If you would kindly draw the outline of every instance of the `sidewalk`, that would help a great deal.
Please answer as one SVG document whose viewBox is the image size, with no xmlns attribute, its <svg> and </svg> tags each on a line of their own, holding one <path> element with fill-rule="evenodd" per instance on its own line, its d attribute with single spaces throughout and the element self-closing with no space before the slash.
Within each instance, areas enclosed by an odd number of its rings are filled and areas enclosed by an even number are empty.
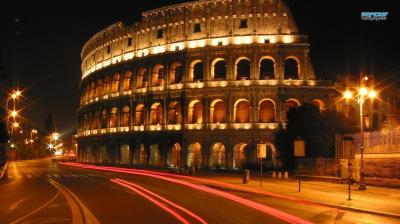
<svg viewBox="0 0 400 224">
<path fill-rule="evenodd" d="M 358 190 L 358 185 L 352 186 L 351 196 L 352 200 L 348 200 L 348 185 L 316 181 L 301 181 L 301 192 L 298 192 L 298 183 L 297 179 L 275 179 L 263 176 L 263 186 L 260 186 L 259 176 L 255 173 L 251 173 L 251 181 L 247 184 L 242 184 L 242 176 L 239 174 L 219 173 L 203 171 L 197 173 L 196 177 L 231 184 L 238 190 L 244 190 L 256 193 L 266 193 L 270 192 L 274 194 L 268 196 L 280 195 L 292 197 L 303 203 L 312 203 L 332 207 L 360 212 L 383 215 L 400 218 L 400 190 L 367 186 L 367 191 L 362 191 Z M 211 182 L 206 184 L 214 185 Z"/>
</svg>

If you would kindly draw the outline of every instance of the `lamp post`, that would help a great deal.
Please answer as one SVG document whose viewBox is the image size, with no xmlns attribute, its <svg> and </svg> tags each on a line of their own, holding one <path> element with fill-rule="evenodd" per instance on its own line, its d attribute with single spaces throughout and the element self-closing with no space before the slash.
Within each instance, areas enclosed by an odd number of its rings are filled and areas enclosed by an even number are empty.
<svg viewBox="0 0 400 224">
<path fill-rule="evenodd" d="M 365 100 L 369 98 L 373 99 L 377 96 L 377 92 L 373 89 L 369 89 L 363 85 L 361 85 L 358 90 L 357 97 L 357 103 L 359 104 L 360 114 L 360 148 L 361 156 L 360 177 L 359 190 L 366 190 L 365 180 L 364 179 L 365 175 L 364 164 L 364 119 L 363 106 L 365 102 Z M 345 99 L 351 99 L 353 98 L 353 94 L 350 90 L 346 90 L 343 95 Z M 366 78 L 364 78 L 364 80 L 369 80 Z"/>
</svg>

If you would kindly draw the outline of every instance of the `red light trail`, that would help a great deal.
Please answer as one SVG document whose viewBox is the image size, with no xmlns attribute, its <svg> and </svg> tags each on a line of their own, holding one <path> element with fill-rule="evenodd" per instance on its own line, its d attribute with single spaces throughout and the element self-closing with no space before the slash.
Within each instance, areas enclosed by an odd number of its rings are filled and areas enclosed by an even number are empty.
<svg viewBox="0 0 400 224">
<path fill-rule="evenodd" d="M 263 213 L 268 215 L 273 216 L 281 220 L 294 224 L 310 224 L 311 222 L 285 212 L 276 209 L 235 195 L 225 192 L 208 187 L 194 184 L 186 181 L 171 178 L 164 176 L 157 172 L 139 170 L 135 169 L 128 169 L 109 167 L 98 166 L 77 164 L 78 163 L 61 163 L 63 164 L 76 167 L 98 170 L 109 171 L 151 177 L 163 180 L 174 183 L 180 184 L 194 189 L 202 191 L 225 198 L 241 204 L 248 207 L 255 209 Z"/>
</svg>

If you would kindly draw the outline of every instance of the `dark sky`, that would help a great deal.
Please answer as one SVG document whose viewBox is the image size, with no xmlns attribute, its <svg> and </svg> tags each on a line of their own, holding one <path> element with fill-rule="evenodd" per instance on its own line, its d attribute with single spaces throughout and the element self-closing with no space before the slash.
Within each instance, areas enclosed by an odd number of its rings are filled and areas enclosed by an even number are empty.
<svg viewBox="0 0 400 224">
<path fill-rule="evenodd" d="M 29 105 L 23 112 L 23 116 L 27 118 L 40 128 L 44 127 L 44 120 L 48 113 L 53 115 L 57 129 L 62 132 L 74 131 L 76 127 L 76 112 L 78 108 L 79 96 L 78 86 L 81 75 L 80 68 L 80 52 L 83 45 L 94 33 L 117 21 L 132 23 L 139 20 L 142 11 L 174 3 L 185 2 L 181 0 L 150 0 L 146 1 L 132 0 L 128 1 L 114 0 L 109 2 L 97 1 L 82 1 L 78 2 L 70 1 L 53 1 L 49 2 L 29 1 L 13 1 L 13 5 L 1 6 L 0 21 L 1 59 L 0 64 L 6 67 L 6 71 L 0 72 L 8 74 L 6 81 L 0 80 L 2 93 L 6 86 L 13 87 L 13 80 L 17 80 L 22 90 L 28 88 L 24 93 L 27 97 L 22 105 Z M 394 81 L 399 78 L 400 26 L 399 17 L 400 9 L 393 0 L 366 0 L 362 1 L 344 0 L 331 1 L 317 0 L 287 0 L 302 34 L 309 35 L 312 61 L 318 77 L 326 79 L 332 79 L 341 74 L 356 74 L 360 71 L 365 71 L 373 73 L 379 78 Z M 361 11 L 389 11 L 388 21 L 361 21 L 360 17 Z"/>
</svg>

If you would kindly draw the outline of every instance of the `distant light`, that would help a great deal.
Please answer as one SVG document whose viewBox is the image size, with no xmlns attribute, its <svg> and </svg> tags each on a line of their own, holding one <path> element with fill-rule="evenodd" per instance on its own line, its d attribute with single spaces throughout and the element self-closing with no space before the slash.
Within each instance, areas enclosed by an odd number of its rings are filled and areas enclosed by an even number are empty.
<svg viewBox="0 0 400 224">
<path fill-rule="evenodd" d="M 365 95 L 369 94 L 368 93 L 368 89 L 364 87 L 361 87 L 359 91 L 359 94 L 364 96 Z"/>
<path fill-rule="evenodd" d="M 11 112 L 11 116 L 15 118 L 18 114 L 18 112 L 14 110 L 14 111 Z"/>
<path fill-rule="evenodd" d="M 17 98 L 17 95 L 16 94 L 12 94 L 12 98 L 15 99 Z"/>
<path fill-rule="evenodd" d="M 352 98 L 352 94 L 353 95 L 351 91 L 347 90 L 346 92 L 345 90 L 344 97 L 344 98 L 348 99 Z"/>
<path fill-rule="evenodd" d="M 21 93 L 18 89 L 15 94 L 16 94 L 17 97 L 21 95 Z"/>
<path fill-rule="evenodd" d="M 17 123 L 13 123 L 13 127 L 19 127 L 19 124 Z"/>
<path fill-rule="evenodd" d="M 48 147 L 49 149 L 53 149 L 54 148 L 53 144 L 49 144 Z"/>
<path fill-rule="evenodd" d="M 368 95 L 369 98 L 375 98 L 377 96 L 377 92 L 373 90 L 371 90 Z"/>
<path fill-rule="evenodd" d="M 11 148 L 14 148 L 16 146 L 13 144 L 11 144 Z"/>
</svg>

